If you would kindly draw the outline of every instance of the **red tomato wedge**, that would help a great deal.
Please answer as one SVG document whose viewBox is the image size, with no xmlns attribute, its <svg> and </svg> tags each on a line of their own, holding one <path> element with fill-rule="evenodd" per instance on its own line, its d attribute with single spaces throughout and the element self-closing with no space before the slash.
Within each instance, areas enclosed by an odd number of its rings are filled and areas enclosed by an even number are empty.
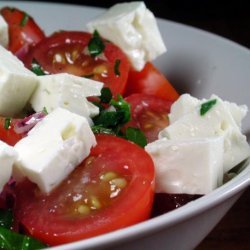
<svg viewBox="0 0 250 250">
<path fill-rule="evenodd" d="M 96 135 L 97 146 L 93 148 L 89 156 L 81 165 L 77 167 L 61 185 L 48 195 L 42 194 L 35 185 L 27 180 L 17 185 L 16 190 L 16 197 L 15 218 L 29 234 L 42 241 L 50 245 L 56 245 L 74 241 L 91 237 L 129 226 L 135 223 L 143 221 L 149 217 L 152 207 L 154 191 L 154 168 L 153 163 L 150 157 L 143 149 L 132 143 L 120 138 L 109 135 Z"/>
<path fill-rule="evenodd" d="M 174 101 L 178 99 L 179 95 L 177 91 L 175 89 L 162 73 L 151 63 L 147 63 L 143 69 L 143 70 L 139 72 L 137 71 L 131 70 L 129 73 L 128 81 L 125 92 L 125 96 L 127 96 L 136 93 L 141 93 L 145 94 L 154 95 L 165 99 L 170 101 Z"/>
<path fill-rule="evenodd" d="M 31 17 L 26 13 L 25 12 L 15 8 L 4 7 L 6 8 L 2 8 L 0 12 L 3 17 L 7 23 L 8 24 L 9 32 L 9 44 L 8 49 L 13 53 L 20 53 L 20 50 L 25 50 L 26 52 L 28 51 L 28 47 L 34 45 L 44 38 L 45 34 L 44 33 L 36 23 L 32 17 Z"/>
<path fill-rule="evenodd" d="M 103 82 L 108 89 L 109 87 L 114 96 L 118 94 L 123 94 L 127 80 L 130 64 L 124 53 L 116 46 L 110 42 L 101 39 L 105 47 L 101 54 L 95 57 L 91 56 L 88 50 L 88 44 L 93 36 L 90 33 L 73 31 L 61 31 L 53 34 L 42 41 L 37 45 L 25 63 L 28 68 L 31 68 L 31 63 L 34 58 L 40 65 L 43 69 L 49 73 L 60 73 L 65 72 Z"/>
<path fill-rule="evenodd" d="M 168 126 L 169 122 L 168 115 L 170 111 L 170 108 L 173 102 L 172 101 L 168 101 L 162 98 L 156 96 L 143 94 L 134 94 L 124 98 L 131 106 L 131 121 L 126 124 L 125 127 L 134 127 L 138 128 L 143 131 L 145 135 L 148 142 L 151 142 L 157 139 L 159 131 Z"/>
<path fill-rule="evenodd" d="M 14 125 L 16 120 L 14 119 L 12 119 L 0 117 L 0 140 L 1 140 L 12 146 L 13 146 L 23 137 L 21 134 L 17 134 L 14 130 Z"/>
</svg>

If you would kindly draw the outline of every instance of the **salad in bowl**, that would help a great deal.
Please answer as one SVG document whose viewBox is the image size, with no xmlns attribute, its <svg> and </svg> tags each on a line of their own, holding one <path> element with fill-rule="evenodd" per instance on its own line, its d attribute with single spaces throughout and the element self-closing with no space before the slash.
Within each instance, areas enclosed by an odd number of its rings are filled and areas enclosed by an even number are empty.
<svg viewBox="0 0 250 250">
<path fill-rule="evenodd" d="M 246 166 L 250 151 L 246 136 L 242 133 L 242 121 L 248 110 L 247 106 L 224 100 L 216 92 L 207 97 L 197 97 L 178 91 L 153 62 L 168 50 L 153 14 L 142 2 L 129 2 L 115 5 L 87 23 L 85 30 L 56 30 L 48 35 L 43 32 L 43 27 L 24 10 L 16 7 L 7 6 L 1 8 L 0 27 L 0 162 L 2 169 L 0 176 L 1 245 L 2 249 L 37 249 L 56 246 L 62 249 L 89 249 L 97 247 L 108 247 L 113 243 L 112 234 L 117 240 L 130 242 L 135 235 L 146 234 L 156 229 L 158 237 L 164 238 L 161 232 L 166 225 L 161 219 L 170 211 L 177 211 L 177 221 L 192 213 L 191 204 L 200 204 L 200 213 L 204 207 L 203 198 L 215 195 L 239 172 Z M 244 187 L 249 182 L 249 170 L 244 173 L 248 178 L 244 179 Z M 168 225 L 174 225 L 174 220 L 169 218 Z"/>
</svg>

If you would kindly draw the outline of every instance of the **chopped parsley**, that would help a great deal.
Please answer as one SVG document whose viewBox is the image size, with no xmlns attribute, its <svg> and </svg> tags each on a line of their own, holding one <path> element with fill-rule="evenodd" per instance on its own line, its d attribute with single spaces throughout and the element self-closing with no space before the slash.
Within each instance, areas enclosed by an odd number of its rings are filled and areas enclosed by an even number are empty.
<svg viewBox="0 0 250 250">
<path fill-rule="evenodd" d="M 39 76 L 43 75 L 47 75 L 46 74 L 39 63 L 33 58 L 31 65 L 31 71 L 34 73 Z"/>
<path fill-rule="evenodd" d="M 120 76 L 120 69 L 119 68 L 121 61 L 120 59 L 116 59 L 114 67 L 114 72 L 116 76 Z"/>
<path fill-rule="evenodd" d="M 105 45 L 102 40 L 98 32 L 97 31 L 96 29 L 93 34 L 93 36 L 90 40 L 88 44 L 88 48 L 89 52 L 92 57 L 95 57 L 99 55 L 104 51 L 105 47 Z"/>
<path fill-rule="evenodd" d="M 11 122 L 11 118 L 5 118 L 4 127 L 7 131 L 10 127 Z"/>
<path fill-rule="evenodd" d="M 201 105 L 200 111 L 200 115 L 203 116 L 215 105 L 217 101 L 216 99 L 211 99 L 213 100 L 208 100 L 208 101 L 202 104 Z"/>
<path fill-rule="evenodd" d="M 29 19 L 29 15 L 27 13 L 23 13 L 23 16 L 20 23 L 20 26 L 23 27 L 26 25 Z"/>
</svg>

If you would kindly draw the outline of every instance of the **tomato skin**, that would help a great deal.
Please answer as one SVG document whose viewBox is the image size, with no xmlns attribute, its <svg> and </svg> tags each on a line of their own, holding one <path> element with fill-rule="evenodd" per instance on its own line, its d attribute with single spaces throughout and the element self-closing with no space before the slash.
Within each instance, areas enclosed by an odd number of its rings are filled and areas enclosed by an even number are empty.
<svg viewBox="0 0 250 250">
<path fill-rule="evenodd" d="M 9 30 L 9 44 L 8 48 L 11 52 L 15 54 L 16 53 L 21 49 L 25 47 L 33 46 L 45 37 L 44 33 L 36 23 L 32 17 L 28 16 L 25 12 L 15 8 L 14 8 L 5 7 L 1 9 L 1 14 L 5 20 L 8 24 Z M 25 18 L 27 18 L 26 21 L 25 20 L 24 22 Z"/>
<path fill-rule="evenodd" d="M 31 68 L 31 61 L 34 59 L 40 64 L 45 71 L 52 74 L 65 72 L 79 76 L 84 76 L 104 83 L 104 87 L 109 87 L 114 97 L 118 94 L 123 94 L 126 85 L 129 69 L 130 71 L 130 64 L 126 56 L 122 51 L 122 50 L 110 42 L 102 40 L 105 45 L 105 48 L 103 52 L 103 56 L 98 56 L 94 58 L 89 55 L 87 46 L 92 36 L 92 34 L 86 32 L 72 31 L 63 31 L 55 33 L 43 40 L 38 44 L 35 47 L 30 54 L 25 60 L 26 67 Z M 119 63 L 119 76 L 115 71 L 115 65 L 118 59 Z"/>
<path fill-rule="evenodd" d="M 152 208 L 154 192 L 154 168 L 153 163 L 150 157 L 143 149 L 132 143 L 120 138 L 109 135 L 96 135 L 97 146 L 93 148 L 89 157 L 56 189 L 50 195 L 44 195 L 40 194 L 36 186 L 29 181 L 25 181 L 19 184 L 16 188 L 16 196 L 15 219 L 20 222 L 27 232 L 31 235 L 50 245 L 56 245 L 74 241 L 91 237 L 129 226 L 149 218 Z M 74 189 L 84 188 L 81 180 L 85 175 L 91 178 L 104 170 L 111 171 L 117 171 L 122 175 L 129 176 L 130 181 L 124 190 L 113 200 L 109 206 L 97 211 L 90 216 L 82 217 L 70 217 L 64 210 L 73 204 L 60 202 L 67 198 L 67 194 L 75 195 Z M 87 165 L 91 161 L 93 162 L 88 173 L 80 175 L 78 171 L 83 172 Z M 49 212 L 57 206 L 60 209 L 55 212 Z M 130 157 L 126 157 L 129 153 Z"/>
<path fill-rule="evenodd" d="M 5 128 L 5 119 L 7 118 L 1 117 L 0 118 L 0 140 L 1 140 L 10 145 L 13 146 L 23 137 L 21 134 L 17 134 L 14 130 L 14 125 L 16 121 L 15 119 L 11 119 L 11 121 L 10 125 L 8 129 Z"/>
<path fill-rule="evenodd" d="M 174 101 L 178 99 L 179 95 L 178 93 L 170 83 L 165 77 L 152 63 L 148 62 L 145 66 L 142 71 L 139 72 L 134 70 L 130 70 L 128 78 L 128 81 L 125 92 L 125 96 L 128 96 L 135 93 L 141 93 L 150 95 L 154 95 L 165 99 L 170 101 Z"/>
<path fill-rule="evenodd" d="M 153 95 L 139 94 L 134 94 L 124 98 L 131 106 L 131 120 L 125 126 L 125 128 L 130 127 L 134 127 L 138 128 L 143 131 L 146 137 L 148 143 L 158 139 L 158 133 L 169 124 L 168 114 L 169 114 L 171 106 L 173 102 L 172 101 L 168 101 L 162 98 Z"/>
</svg>

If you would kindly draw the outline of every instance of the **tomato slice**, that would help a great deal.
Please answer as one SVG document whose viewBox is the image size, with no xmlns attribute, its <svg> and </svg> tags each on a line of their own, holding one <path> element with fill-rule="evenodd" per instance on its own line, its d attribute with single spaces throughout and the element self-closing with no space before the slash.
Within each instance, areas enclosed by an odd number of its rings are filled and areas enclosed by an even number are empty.
<svg viewBox="0 0 250 250">
<path fill-rule="evenodd" d="M 1 140 L 12 146 L 13 146 L 23 137 L 21 134 L 17 134 L 14 130 L 14 125 L 16 121 L 16 119 L 12 119 L 1 117 L 0 118 L 0 140 Z"/>
<path fill-rule="evenodd" d="M 8 49 L 13 53 L 19 53 L 21 49 L 29 50 L 28 49 L 28 47 L 34 45 L 44 38 L 45 34 L 44 33 L 36 23 L 33 18 L 23 11 L 20 10 L 16 8 L 3 7 L 0 12 L 3 17 L 7 23 L 9 28 L 9 44 Z"/>
<path fill-rule="evenodd" d="M 95 236 L 128 226 L 146 219 L 150 216 L 153 201 L 154 189 L 154 168 L 153 163 L 150 157 L 143 149 L 132 143 L 120 138 L 109 135 L 96 135 L 97 146 L 93 148 L 88 158 L 70 174 L 68 178 L 58 187 L 48 195 L 42 194 L 35 185 L 27 180 L 17 185 L 16 190 L 16 197 L 15 218 L 22 225 L 26 232 L 38 239 L 50 245 L 55 245 Z"/>
<path fill-rule="evenodd" d="M 138 128 L 143 131 L 146 137 L 148 142 L 151 142 L 157 139 L 159 131 L 168 126 L 169 122 L 168 115 L 170 111 L 170 108 L 173 102 L 172 101 L 168 101 L 162 98 L 153 95 L 139 94 L 134 94 L 124 98 L 131 106 L 131 121 L 126 124 L 125 127 L 134 127 Z"/>
<path fill-rule="evenodd" d="M 31 68 L 31 63 L 34 58 L 40 65 L 43 69 L 49 73 L 58 73 L 65 72 L 103 82 L 105 86 L 109 88 L 115 97 L 118 93 L 123 94 L 127 80 L 130 64 L 126 56 L 118 47 L 111 43 L 100 38 L 105 47 L 101 54 L 95 57 L 91 56 L 88 50 L 88 45 L 92 36 L 90 33 L 73 31 L 64 31 L 62 32 L 58 32 L 53 34 L 42 41 L 37 45 L 25 63 L 28 68 Z"/>
<path fill-rule="evenodd" d="M 152 95 L 155 95 L 170 101 L 174 101 L 178 99 L 179 95 L 178 93 L 175 89 L 161 72 L 151 63 L 147 63 L 143 69 L 143 70 L 139 72 L 137 71 L 132 70 L 129 72 L 128 81 L 125 92 L 125 96 L 127 96 L 136 93 L 140 93 Z"/>
</svg>

